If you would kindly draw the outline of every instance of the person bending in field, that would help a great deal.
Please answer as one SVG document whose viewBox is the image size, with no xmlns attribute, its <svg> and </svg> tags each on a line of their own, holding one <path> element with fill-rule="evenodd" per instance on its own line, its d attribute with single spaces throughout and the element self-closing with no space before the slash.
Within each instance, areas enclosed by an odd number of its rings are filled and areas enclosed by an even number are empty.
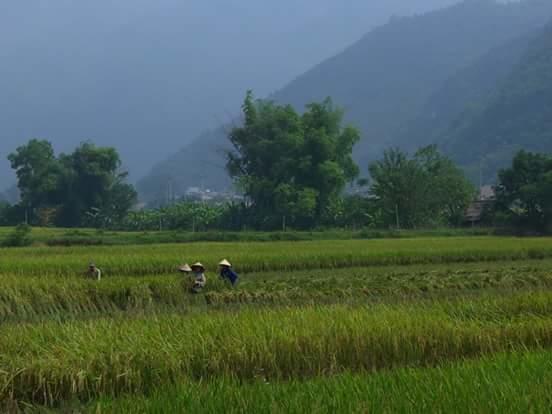
<svg viewBox="0 0 552 414">
<path fill-rule="evenodd" d="M 238 282 L 239 278 L 238 274 L 232 269 L 232 265 L 231 264 L 228 260 L 224 259 L 219 264 L 220 271 L 219 276 L 225 281 L 229 281 L 232 286 L 236 286 Z"/>
<path fill-rule="evenodd" d="M 87 278 L 99 281 L 101 280 L 102 273 L 100 269 L 93 263 L 90 263 L 86 274 Z"/>
<path fill-rule="evenodd" d="M 199 261 L 191 266 L 192 285 L 190 291 L 195 294 L 201 293 L 206 284 L 205 268 Z"/>
</svg>

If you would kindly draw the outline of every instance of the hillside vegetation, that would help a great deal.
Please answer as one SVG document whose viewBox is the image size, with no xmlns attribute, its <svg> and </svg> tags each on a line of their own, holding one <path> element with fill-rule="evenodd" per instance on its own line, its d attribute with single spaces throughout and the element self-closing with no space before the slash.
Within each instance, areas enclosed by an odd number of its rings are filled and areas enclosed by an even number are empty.
<svg viewBox="0 0 552 414">
<path fill-rule="evenodd" d="M 488 175 L 500 167 L 506 166 L 515 152 L 521 149 L 539 152 L 552 152 L 552 25 L 548 25 L 545 30 L 532 40 L 521 61 L 495 91 L 491 99 L 479 108 L 461 117 L 454 123 L 445 136 L 444 149 L 463 165 L 471 165 L 473 169 L 477 169 L 481 160 L 485 173 Z"/>
<path fill-rule="evenodd" d="M 365 171 L 369 160 L 376 158 L 384 147 L 406 142 L 410 147 L 432 142 L 431 133 L 441 128 L 441 123 L 409 134 L 410 125 L 432 117 L 434 102 L 450 102 L 451 108 L 444 108 L 443 125 L 458 116 L 468 104 L 488 95 L 499 82 L 506 77 L 523 53 L 526 39 L 545 25 L 552 15 L 552 2 L 529 0 L 519 3 L 500 4 L 489 0 L 469 0 L 448 8 L 414 17 L 394 19 L 387 24 L 369 33 L 343 52 L 313 68 L 270 97 L 278 102 L 289 103 L 302 110 L 305 104 L 331 96 L 346 112 L 346 121 L 361 128 L 362 139 L 355 149 L 355 157 Z M 228 145 L 226 137 L 232 125 L 202 135 L 182 150 L 156 166 L 139 184 L 139 191 L 149 200 L 159 198 L 166 189 L 167 182 L 171 177 L 176 191 L 182 193 L 186 187 L 201 185 L 217 189 L 228 188 L 231 184 L 224 171 L 224 151 Z M 467 93 L 458 95 L 459 89 Z"/>
<path fill-rule="evenodd" d="M 237 110 L 245 88 L 253 88 L 262 96 L 283 85 L 293 77 L 341 50 L 377 24 L 381 24 L 393 13 L 409 14 L 452 4 L 455 0 L 418 0 L 414 2 L 391 0 L 337 2 L 330 0 L 282 0 L 275 2 L 261 2 L 257 0 L 157 0 L 98 0 L 91 2 L 28 0 L 4 0 L 0 16 L 0 47 L 2 59 L 0 70 L 0 186 L 2 190 L 13 182 L 5 156 L 26 140 L 38 138 L 51 140 L 58 151 L 66 151 L 88 138 L 100 145 L 113 144 L 121 154 L 134 179 L 138 179 L 171 151 L 191 141 L 204 129 L 226 118 L 226 112 Z"/>
</svg>

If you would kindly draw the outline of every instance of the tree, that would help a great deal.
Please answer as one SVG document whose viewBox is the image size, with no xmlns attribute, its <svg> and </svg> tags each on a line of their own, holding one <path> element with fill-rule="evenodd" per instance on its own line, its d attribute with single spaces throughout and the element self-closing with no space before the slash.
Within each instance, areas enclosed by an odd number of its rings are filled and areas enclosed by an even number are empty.
<svg viewBox="0 0 552 414">
<path fill-rule="evenodd" d="M 12 224 L 11 217 L 11 212 L 12 208 L 10 204 L 4 201 L 0 201 L 0 226 L 5 226 L 10 225 Z"/>
<path fill-rule="evenodd" d="M 420 149 L 412 158 L 397 148 L 385 151 L 383 159 L 372 163 L 369 167 L 372 180 L 371 193 L 379 202 L 384 222 L 388 225 L 410 228 L 439 224 L 458 224 L 474 194 L 473 187 L 461 171 L 451 160 L 439 153 L 435 145 Z"/>
<path fill-rule="evenodd" d="M 227 154 L 227 170 L 249 200 L 255 223 L 257 227 L 272 228 L 280 226 L 283 218 L 292 226 L 309 227 L 318 223 L 325 211 L 342 192 L 346 184 L 358 176 L 358 168 L 352 160 L 352 150 L 360 135 L 355 128 L 342 126 L 343 112 L 334 106 L 329 98 L 323 102 L 308 105 L 304 114 L 300 115 L 289 105 L 281 106 L 269 101 L 254 100 L 252 93 L 248 91 L 242 107 L 244 115 L 243 126 L 235 128 L 230 132 L 229 137 L 234 149 Z"/>
<path fill-rule="evenodd" d="M 63 186 L 66 190 L 66 197 L 64 201 L 61 224 L 68 226 L 77 226 L 81 224 L 85 216 L 97 226 L 106 226 L 114 221 L 122 219 L 127 212 L 136 203 L 137 195 L 133 187 L 125 183 L 127 173 L 121 170 L 121 160 L 115 148 L 97 147 L 89 142 L 85 142 L 75 149 L 73 153 L 68 155 L 62 154 L 60 160 L 64 170 L 64 177 Z"/>
<path fill-rule="evenodd" d="M 26 145 L 20 147 L 8 157 L 17 175 L 21 198 L 20 208 L 28 209 L 30 213 L 35 212 L 30 222 L 45 225 L 53 221 L 57 225 L 73 227 L 85 224 L 85 218 L 101 217 L 102 226 L 117 220 L 121 220 L 136 201 L 136 193 L 133 187 L 125 183 L 126 173 L 120 170 L 121 162 L 117 151 L 112 148 L 97 147 L 88 142 L 82 143 L 72 154 L 62 154 L 57 158 L 49 141 L 32 140 Z"/>
<path fill-rule="evenodd" d="M 450 159 L 439 152 L 436 146 L 432 145 L 420 149 L 415 155 L 415 159 L 428 179 L 428 183 L 426 196 L 429 211 L 438 213 L 440 217 L 447 223 L 453 225 L 459 225 L 463 222 L 466 210 L 469 204 L 473 199 L 476 193 L 473 185 L 466 177 L 462 170 Z"/>
<path fill-rule="evenodd" d="M 499 175 L 499 183 L 496 189 L 497 195 L 496 211 L 505 219 L 506 223 L 528 230 L 540 232 L 552 232 L 552 156 L 542 154 L 519 151 L 513 160 L 511 168 L 500 170 Z"/>
<path fill-rule="evenodd" d="M 32 139 L 26 145 L 18 147 L 16 151 L 8 156 L 12 168 L 15 170 L 18 181 L 18 187 L 20 191 L 21 200 L 20 204 L 31 211 L 36 208 L 41 207 L 49 207 L 58 203 L 61 195 L 60 191 L 61 167 L 58 160 L 55 156 L 53 148 L 50 142 L 43 140 Z"/>
</svg>

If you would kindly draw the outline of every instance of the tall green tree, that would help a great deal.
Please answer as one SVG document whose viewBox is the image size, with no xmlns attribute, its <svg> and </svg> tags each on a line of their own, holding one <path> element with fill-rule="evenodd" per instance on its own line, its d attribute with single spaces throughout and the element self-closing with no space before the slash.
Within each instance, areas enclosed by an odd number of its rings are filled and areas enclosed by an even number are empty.
<svg viewBox="0 0 552 414">
<path fill-rule="evenodd" d="M 16 173 L 21 200 L 21 205 L 30 210 L 40 207 L 56 205 L 60 200 L 60 183 L 62 172 L 60 164 L 54 153 L 51 143 L 45 140 L 32 139 L 25 145 L 18 147 L 14 153 L 9 154 L 8 159 Z"/>
<path fill-rule="evenodd" d="M 91 143 L 86 142 L 77 147 L 73 153 L 56 156 L 49 141 L 30 140 L 28 144 L 20 147 L 8 157 L 18 177 L 18 184 L 21 194 L 21 207 L 28 208 L 34 214 L 30 221 L 40 223 L 45 214 L 55 216 L 55 224 L 66 226 L 78 226 L 89 223 L 92 216 L 96 218 L 96 224 L 100 221 L 105 224 L 122 219 L 135 202 L 137 197 L 134 188 L 125 182 L 126 172 L 121 171 L 121 161 L 116 150 L 112 148 L 97 147 Z"/>
<path fill-rule="evenodd" d="M 497 195 L 497 202 L 496 209 L 507 223 L 527 230 L 541 232 L 552 232 L 552 155 L 519 151 L 513 160 L 511 168 L 500 171 L 499 176 L 499 183 L 496 189 Z"/>
<path fill-rule="evenodd" d="M 384 222 L 388 225 L 409 228 L 441 224 L 457 224 L 461 221 L 465 210 L 475 193 L 474 189 L 461 170 L 449 159 L 441 154 L 434 145 L 421 149 L 412 157 L 398 149 L 392 149 L 385 151 L 383 158 L 371 164 L 369 169 L 372 180 L 371 193 L 377 200 L 381 208 Z"/>
<path fill-rule="evenodd" d="M 116 149 L 107 147 L 98 147 L 89 142 L 84 142 L 69 155 L 61 154 L 60 159 L 64 172 L 63 187 L 67 190 L 63 206 L 63 212 L 61 220 L 63 225 L 72 226 L 80 225 L 86 218 L 97 226 L 106 225 L 114 221 L 122 219 L 126 213 L 136 202 L 137 196 L 133 187 L 125 183 L 127 173 L 121 170 L 121 161 Z"/>
<path fill-rule="evenodd" d="M 255 223 L 258 227 L 271 228 L 278 227 L 284 218 L 290 226 L 308 227 L 318 223 L 324 212 L 341 193 L 347 184 L 358 175 L 358 169 L 352 158 L 353 145 L 359 140 L 359 132 L 354 127 L 343 127 L 343 112 L 334 106 L 329 98 L 323 102 L 308 105 L 304 114 L 300 115 L 289 105 L 278 105 L 269 101 L 255 100 L 252 93 L 248 91 L 242 107 L 244 116 L 243 126 L 232 129 L 229 137 L 234 149 L 227 154 L 227 170 L 250 201 Z"/>
</svg>

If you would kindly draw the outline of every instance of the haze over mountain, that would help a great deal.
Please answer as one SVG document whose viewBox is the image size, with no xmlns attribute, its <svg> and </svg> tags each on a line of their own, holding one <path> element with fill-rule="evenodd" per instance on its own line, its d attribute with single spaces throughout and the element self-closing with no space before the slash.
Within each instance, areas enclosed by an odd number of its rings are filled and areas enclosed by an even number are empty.
<svg viewBox="0 0 552 414">
<path fill-rule="evenodd" d="M 440 140 L 437 132 L 449 125 L 472 100 L 488 95 L 508 75 L 522 55 L 531 36 L 541 29 L 552 16 L 552 2 L 545 0 L 527 0 L 520 3 L 501 4 L 490 0 L 467 0 L 458 5 L 416 17 L 396 19 L 372 31 L 344 51 L 314 67 L 270 97 L 279 102 L 292 104 L 299 109 L 309 102 L 330 96 L 347 111 L 347 120 L 361 128 L 363 139 L 354 152 L 361 166 L 365 170 L 369 160 L 378 156 L 385 147 L 399 144 L 410 148 Z M 223 148 L 227 145 L 225 138 L 226 128 L 205 133 L 178 153 L 156 166 L 150 175 L 140 182 L 139 189 L 149 200 L 161 197 L 167 182 L 171 181 L 177 192 L 181 192 L 188 186 L 202 184 L 212 188 L 224 188 L 230 184 L 224 170 Z M 436 112 L 435 101 L 449 109 Z"/>
<path fill-rule="evenodd" d="M 414 151 L 421 146 L 443 141 L 445 136 L 449 134 L 449 129 L 453 129 L 455 124 L 462 118 L 486 105 L 496 91 L 497 87 L 505 81 L 522 58 L 530 44 L 540 32 L 539 30 L 530 32 L 492 49 L 469 66 L 460 70 L 452 76 L 438 89 L 431 95 L 412 122 L 408 122 L 401 126 L 400 130 L 393 140 L 395 144 L 410 151 Z"/>
<path fill-rule="evenodd" d="M 481 104 L 463 112 L 450 126 L 441 139 L 444 150 L 453 155 L 458 162 L 469 167 L 476 174 L 480 172 L 486 180 L 494 171 L 509 164 L 514 153 L 521 149 L 539 152 L 552 152 L 552 23 L 531 39 L 522 57 L 509 74 Z"/>
<path fill-rule="evenodd" d="M 103 0 L 77 2 L 72 0 L 4 0 L 0 12 L 0 141 L 0 189 L 13 180 L 5 156 L 32 137 L 50 139 L 58 150 L 69 151 L 81 141 L 89 139 L 101 145 L 113 145 L 118 149 L 135 179 L 150 169 L 154 163 L 185 144 L 203 130 L 217 125 L 237 112 L 245 90 L 251 88 L 263 97 L 321 60 L 334 54 L 354 41 L 376 24 L 381 24 L 394 14 L 408 14 L 450 4 L 455 0 L 384 0 L 372 1 L 292 0 L 272 1 L 246 0 Z"/>
</svg>

